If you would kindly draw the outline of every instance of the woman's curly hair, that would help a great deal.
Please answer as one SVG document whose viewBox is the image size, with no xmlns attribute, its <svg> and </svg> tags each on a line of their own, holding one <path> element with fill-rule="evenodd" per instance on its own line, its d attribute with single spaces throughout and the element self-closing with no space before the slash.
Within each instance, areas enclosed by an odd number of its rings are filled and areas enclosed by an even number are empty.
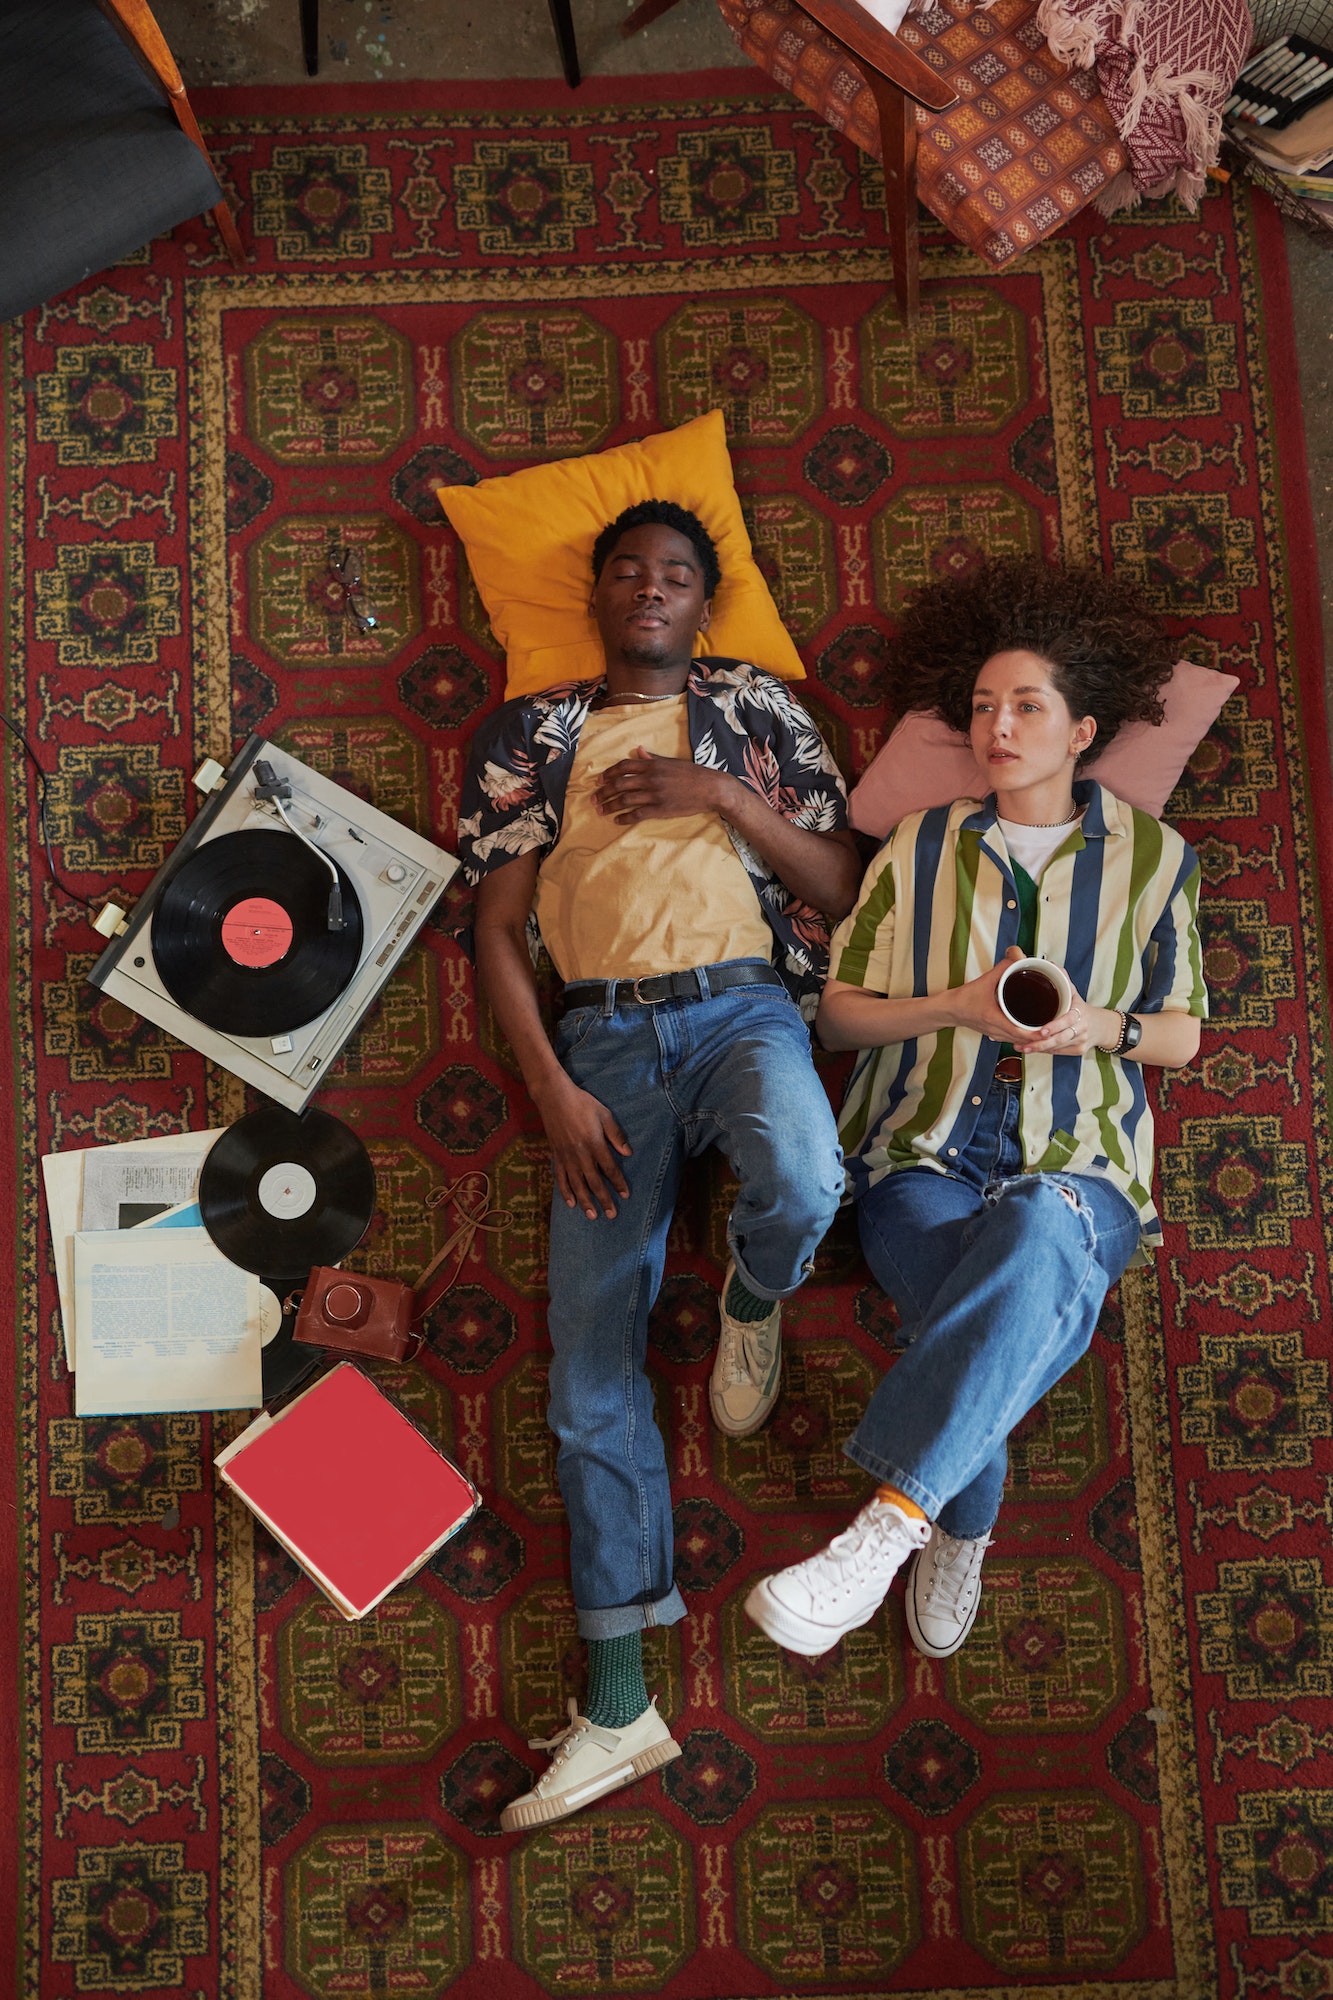
<svg viewBox="0 0 1333 2000">
<path fill-rule="evenodd" d="M 1092 715 L 1098 727 L 1086 758 L 1099 757 L 1123 725 L 1134 720 L 1160 724 L 1164 712 L 1159 690 L 1171 675 L 1177 651 L 1133 584 L 1092 566 L 1065 566 L 1034 556 L 989 559 L 967 578 L 928 583 L 910 601 L 889 651 L 889 689 L 898 713 L 927 709 L 965 734 L 971 723 L 973 689 L 982 665 L 999 652 L 1022 649 L 1046 662 L 1054 684 L 1076 719 Z"/>
</svg>

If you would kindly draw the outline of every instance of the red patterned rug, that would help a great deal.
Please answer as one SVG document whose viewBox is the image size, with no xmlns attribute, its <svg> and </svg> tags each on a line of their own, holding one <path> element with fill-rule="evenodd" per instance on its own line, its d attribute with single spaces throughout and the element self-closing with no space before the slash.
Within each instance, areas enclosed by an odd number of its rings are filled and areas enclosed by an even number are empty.
<svg viewBox="0 0 1333 2000">
<path fill-rule="evenodd" d="M 499 656 L 430 487 L 610 444 L 723 406 L 754 539 L 811 673 L 810 699 L 852 774 L 884 740 L 883 621 L 918 580 L 993 550 L 1064 547 L 1135 574 L 1193 657 L 1242 681 L 1170 808 L 1200 852 L 1213 1019 L 1199 1064 L 1159 1090 L 1164 1255 L 1109 1302 L 1092 1353 L 1023 1428 L 976 1636 L 947 1667 L 907 1648 L 899 1605 L 817 1664 L 778 1654 L 739 1614 L 752 1575 L 825 1539 L 863 1493 L 838 1448 L 888 1359 L 892 1318 L 840 1224 L 793 1310 L 783 1402 L 760 1437 L 735 1444 L 709 1428 L 704 1397 L 728 1189 L 702 1173 L 679 1213 L 651 1353 L 674 1472 L 685 1624 L 650 1639 L 651 1671 L 685 1751 L 667 1773 L 560 1827 L 512 1840 L 496 1824 L 581 1675 L 543 1405 L 546 1170 L 538 1127 L 454 938 L 460 906 L 441 910 L 321 1095 L 372 1150 L 382 1205 L 362 1263 L 410 1275 L 432 1250 L 424 1195 L 463 1168 L 485 1167 L 514 1226 L 479 1249 L 435 1321 L 441 1356 L 388 1379 L 482 1487 L 486 1510 L 417 1580 L 350 1627 L 214 1484 L 210 1459 L 235 1419 L 73 1420 L 34 1166 L 40 1151 L 185 1129 L 239 1114 L 242 1088 L 83 983 L 99 942 L 37 863 L 30 769 L 4 758 L 12 1132 L 17 1420 L 7 1588 L 18 1578 L 17 1984 L 24 1995 L 179 1994 L 191 2000 L 520 2000 L 541 1994 L 707 1996 L 1051 1993 L 1150 2000 L 1333 1994 L 1333 1594 L 1324 1575 L 1330 1524 L 1327 1040 L 1317 860 L 1331 851 L 1314 574 L 1281 231 L 1244 193 L 1077 225 L 998 277 L 942 236 L 926 241 L 922 321 L 908 339 L 887 304 L 877 173 L 821 124 L 735 74 L 608 86 L 392 89 L 216 95 L 201 105 L 256 257 L 238 277 L 195 226 L 3 331 L 5 697 L 49 772 L 56 855 L 83 894 L 132 900 L 186 826 L 193 764 L 259 728 L 393 814 L 450 841 L 469 734 L 500 692 Z M 381 625 L 364 636 L 329 607 L 322 570 L 331 540 L 358 546 Z"/>
</svg>

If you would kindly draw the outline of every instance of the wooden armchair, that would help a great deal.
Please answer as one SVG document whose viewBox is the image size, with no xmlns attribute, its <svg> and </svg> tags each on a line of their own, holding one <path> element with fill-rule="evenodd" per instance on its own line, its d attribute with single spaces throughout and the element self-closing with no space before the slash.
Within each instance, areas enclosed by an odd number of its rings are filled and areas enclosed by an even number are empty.
<svg viewBox="0 0 1333 2000">
<path fill-rule="evenodd" d="M 174 61 L 146 0 L 5 0 L 0 10 L 0 72 L 4 77 L 0 135 L 0 321 L 16 316 L 110 265 L 186 219 L 210 211 L 234 264 L 244 265 L 245 254 Z"/>
<path fill-rule="evenodd" d="M 1113 181 L 1127 157 L 1091 72 L 1069 70 L 1051 54 L 1036 20 L 1039 0 L 997 0 L 985 10 L 966 0 L 935 0 L 927 11 L 908 15 L 895 34 L 886 30 L 853 0 L 717 0 L 739 46 L 778 81 L 883 165 L 895 296 L 904 318 L 914 318 L 918 303 L 917 199 L 962 240 L 997 267 L 1049 235 Z M 676 0 L 645 0 L 624 25 L 628 32 L 672 7 Z"/>
</svg>

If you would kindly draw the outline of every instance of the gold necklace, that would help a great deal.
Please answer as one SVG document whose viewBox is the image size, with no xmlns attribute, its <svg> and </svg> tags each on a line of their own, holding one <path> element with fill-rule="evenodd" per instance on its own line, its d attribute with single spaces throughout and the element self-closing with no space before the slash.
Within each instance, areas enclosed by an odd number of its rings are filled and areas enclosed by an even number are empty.
<svg viewBox="0 0 1333 2000">
<path fill-rule="evenodd" d="M 609 695 L 604 698 L 602 706 L 615 705 L 624 702 L 651 703 L 677 698 L 686 691 L 682 689 L 673 693 L 661 694 L 645 694 L 627 691 L 617 695 Z"/>
</svg>

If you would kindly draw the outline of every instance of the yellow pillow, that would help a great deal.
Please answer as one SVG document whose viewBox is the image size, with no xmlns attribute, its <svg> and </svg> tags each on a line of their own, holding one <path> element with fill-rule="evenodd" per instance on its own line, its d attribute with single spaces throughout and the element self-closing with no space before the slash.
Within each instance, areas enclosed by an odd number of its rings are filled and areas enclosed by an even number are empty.
<svg viewBox="0 0 1333 2000">
<path fill-rule="evenodd" d="M 673 501 L 695 513 L 716 542 L 722 574 L 708 632 L 696 638 L 696 652 L 751 661 L 784 679 L 804 679 L 805 669 L 756 564 L 733 483 L 722 412 L 716 410 L 671 431 L 585 457 L 550 462 L 473 485 L 437 488 L 440 505 L 461 538 L 495 635 L 507 653 L 507 696 L 529 694 L 572 680 L 598 677 L 604 670 L 604 652 L 589 607 L 592 545 L 601 529 L 632 504 L 653 498 Z"/>
</svg>

